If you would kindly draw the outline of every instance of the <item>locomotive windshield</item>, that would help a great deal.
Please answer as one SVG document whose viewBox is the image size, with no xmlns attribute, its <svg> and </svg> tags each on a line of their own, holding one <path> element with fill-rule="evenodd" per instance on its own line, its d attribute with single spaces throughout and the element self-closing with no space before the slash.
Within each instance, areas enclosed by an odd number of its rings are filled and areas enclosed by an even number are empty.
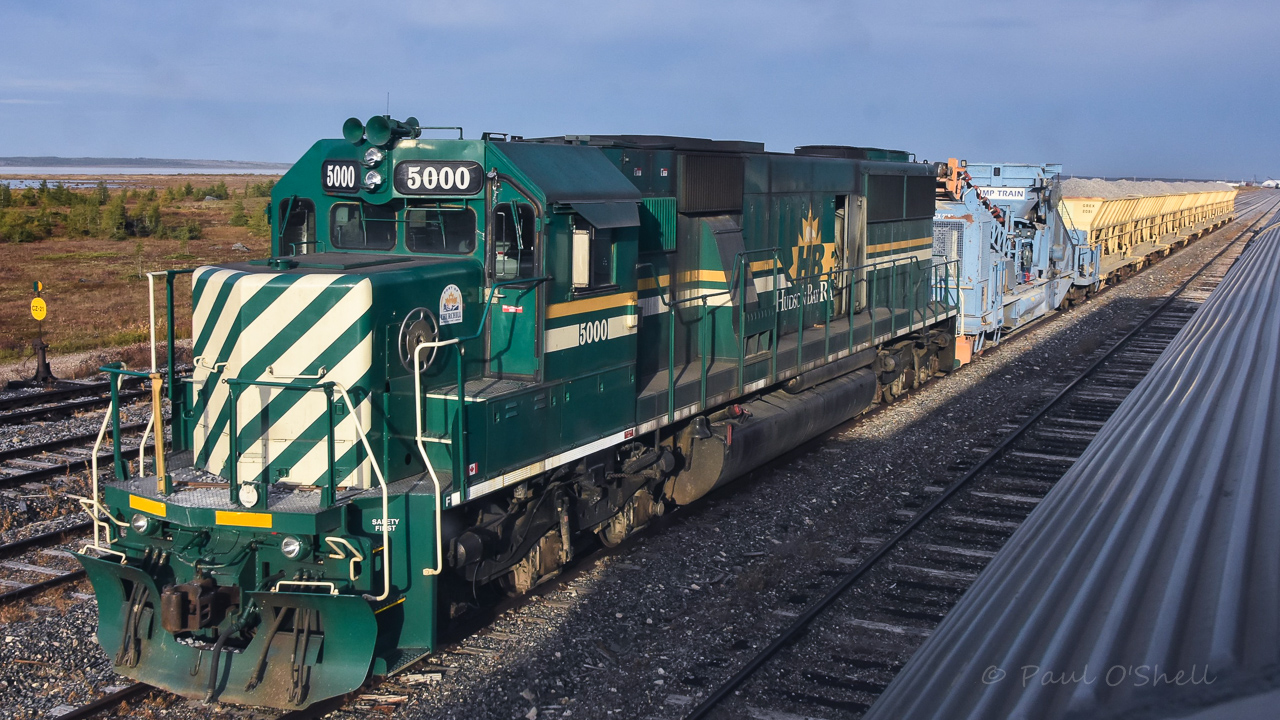
<svg viewBox="0 0 1280 720">
<path fill-rule="evenodd" d="M 390 250 L 396 246 L 396 212 L 392 208 L 364 203 L 339 203 L 332 206 L 330 218 L 330 241 L 335 248 L 354 250 Z"/>
<path fill-rule="evenodd" d="M 412 207 L 407 209 L 405 215 L 405 245 L 410 252 L 459 254 L 471 253 L 475 248 L 476 230 L 476 219 L 474 211 L 466 207 L 436 207 Z"/>
</svg>

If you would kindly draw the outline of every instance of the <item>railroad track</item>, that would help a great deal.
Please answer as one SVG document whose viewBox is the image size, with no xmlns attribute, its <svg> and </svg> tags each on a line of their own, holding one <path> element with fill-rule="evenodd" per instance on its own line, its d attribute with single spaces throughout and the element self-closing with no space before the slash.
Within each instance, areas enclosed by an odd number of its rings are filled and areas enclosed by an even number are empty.
<svg viewBox="0 0 1280 720">
<path fill-rule="evenodd" d="M 0 425 L 24 424 L 38 420 L 65 416 L 83 411 L 107 407 L 110 403 L 109 386 L 104 382 L 73 388 L 62 388 L 0 399 Z M 121 401 L 129 401 L 150 396 L 150 390 L 138 388 L 136 382 L 123 386 L 119 394 Z"/>
<path fill-rule="evenodd" d="M 917 508 L 885 522 L 880 537 L 866 537 L 847 553 L 856 557 L 835 558 L 823 574 L 840 578 L 825 596 L 801 612 L 787 629 L 686 716 L 686 720 L 733 718 L 857 717 L 867 710 L 918 646 L 958 600 L 997 551 L 1085 449 L 1090 441 L 1225 275 L 1265 217 L 1280 205 L 1275 201 L 1121 339 L 1042 407 L 1019 422 L 989 454 L 970 466 L 952 466 L 964 475 L 947 486 L 928 486 L 913 499 Z"/>
<path fill-rule="evenodd" d="M 0 607 L 20 601 L 54 588 L 79 581 L 86 575 L 68 551 L 57 547 L 78 539 L 93 526 L 88 520 L 39 534 L 0 546 Z"/>
<path fill-rule="evenodd" d="M 828 596 L 806 610 L 787 631 L 686 717 L 690 719 L 707 717 L 751 717 L 786 720 L 806 710 L 824 715 L 832 708 L 860 714 L 883 689 L 916 645 L 942 617 L 1017 525 L 1078 456 L 1101 425 L 1145 373 L 1126 367 L 1103 368 L 1127 359 L 1150 365 L 1218 282 L 1242 249 L 1241 242 L 1279 202 L 1275 202 L 1139 325 L 1036 414 L 1022 422 L 999 446 L 948 487 L 929 487 L 917 499 L 922 509 L 887 539 L 867 538 L 857 547 L 875 547 L 866 561 L 836 558 L 836 567 L 823 573 L 843 578 Z M 742 704 L 752 686 L 735 695 L 738 689 L 754 679 L 780 651 L 795 652 L 796 642 L 814 620 L 828 610 L 856 583 L 884 567 L 919 574 L 900 590 L 891 582 L 886 597 L 897 602 L 890 621 L 853 618 L 846 626 L 856 632 L 902 634 L 916 641 L 904 647 L 840 643 L 818 668 L 798 662 L 788 669 L 801 688 L 783 683 L 783 675 L 771 676 L 759 690 L 769 699 L 744 708 Z M 88 719 L 157 690 L 146 683 L 133 683 L 59 716 L 64 720 Z M 283 713 L 277 720 L 305 720 L 343 707 L 375 687 L 367 685 L 347 696 L 329 699 L 307 709 Z M 1069 404 L 1067 398 L 1091 376 L 1098 381 L 1093 394 L 1080 394 Z M 939 533 L 927 537 L 920 532 L 926 520 L 944 520 Z M 831 689 L 863 694 L 852 699 L 826 697 Z M 1190 284 L 1217 263 L 1223 272 L 1206 276 L 1193 288 Z M 1172 309 L 1173 300 L 1181 295 L 1191 300 L 1190 306 Z M 1009 470 L 996 463 L 1007 458 L 1019 458 Z M 792 709 L 777 711 L 779 695 Z M 1247 213 L 1265 203 L 1258 201 L 1240 209 Z M 829 625 L 824 630 L 841 632 L 846 628 Z M 868 679 L 852 679 L 851 674 L 870 674 Z M 1017 445 L 1021 438 L 1030 438 L 1030 445 Z M 1119 354 L 1124 347 L 1132 350 L 1131 356 Z M 508 601 L 513 606 L 523 604 L 519 598 Z M 1050 418 L 1045 411 L 1060 408 Z"/>
<path fill-rule="evenodd" d="M 94 382 L 60 381 L 56 387 L 37 392 L 12 395 L 0 398 L 0 412 L 5 413 L 21 408 L 40 404 L 61 402 L 65 400 L 91 394 L 106 392 L 110 389 L 107 382 Z M 29 388 L 16 388 L 20 390 Z"/>
<path fill-rule="evenodd" d="M 97 433 L 93 432 L 0 451 L 0 488 L 28 485 L 59 476 L 86 470 L 91 466 Z M 144 421 L 121 425 L 122 450 L 128 458 L 132 453 L 136 455 L 141 434 L 147 425 Z M 110 464 L 114 459 L 109 438 L 97 455 L 99 464 Z M 149 441 L 147 448 L 149 452 L 153 449 L 153 443 Z"/>
<path fill-rule="evenodd" d="M 66 551 L 54 548 L 72 536 L 90 530 L 92 523 L 86 520 L 61 529 L 53 530 L 0 546 L 0 607 L 34 596 L 48 590 L 80 580 L 85 574 Z M 20 486 L 32 491 L 48 490 L 48 485 L 38 484 L 40 480 L 90 469 L 93 457 L 92 447 L 97 437 L 93 433 L 0 452 L 0 472 L 11 474 L 0 475 L 0 487 Z M 140 435 L 147 423 L 134 423 L 122 426 L 122 431 L 139 433 L 133 440 L 122 439 L 122 448 L 127 455 L 137 452 Z M 114 454 L 109 449 L 98 454 L 100 468 L 112 466 Z M 17 560 L 15 556 L 34 553 L 34 557 Z M 154 451 L 154 442 L 146 444 L 148 451 Z"/>
<path fill-rule="evenodd" d="M 9 543 L 0 545 L 0 572 L 8 577 L 0 578 L 0 607 L 30 598 L 51 589 L 79 581 L 85 577 L 85 571 L 79 568 L 66 550 L 56 547 L 80 540 L 92 527 L 92 523 L 87 520 Z M 93 717 L 127 701 L 139 698 L 155 690 L 152 686 L 141 683 L 134 683 L 110 692 L 86 704 L 58 716 L 64 720 Z M 54 562 L 41 564 L 11 559 L 17 557 L 29 558 L 34 551 L 47 556 Z M 31 582 L 14 581 L 13 577 L 33 577 L 37 578 Z"/>
<path fill-rule="evenodd" d="M 0 397 L 0 425 L 20 424 L 53 417 L 60 417 L 83 411 L 106 407 L 110 404 L 110 384 L 105 381 L 89 382 L 61 381 L 58 387 L 38 392 Z M 119 395 L 122 402 L 150 397 L 150 389 L 143 386 L 143 381 L 135 378 L 126 378 L 120 382 Z M 180 378 L 191 370 L 190 366 L 180 366 L 176 372 Z"/>
</svg>

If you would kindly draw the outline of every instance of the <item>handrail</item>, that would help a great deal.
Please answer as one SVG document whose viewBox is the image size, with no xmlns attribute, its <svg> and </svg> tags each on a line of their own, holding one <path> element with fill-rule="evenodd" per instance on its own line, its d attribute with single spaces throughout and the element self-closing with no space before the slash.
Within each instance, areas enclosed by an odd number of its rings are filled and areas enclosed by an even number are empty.
<svg viewBox="0 0 1280 720">
<path fill-rule="evenodd" d="M 443 570 L 442 525 L 443 489 L 433 465 L 428 457 L 424 446 L 421 375 L 419 367 L 422 349 L 457 346 L 458 437 L 453 453 L 458 465 L 454 478 L 459 491 L 463 491 L 466 480 L 466 447 L 465 394 L 466 376 L 464 366 L 464 353 L 461 344 L 478 338 L 484 333 L 493 298 L 499 288 L 516 285 L 528 285 L 532 287 L 552 279 L 549 275 L 533 278 L 518 278 L 494 283 L 491 287 L 475 332 L 467 336 L 457 336 L 444 340 L 419 343 L 414 349 L 413 366 L 415 394 L 415 441 L 433 483 L 435 494 L 436 568 L 424 568 L 424 575 L 439 575 Z"/>
<path fill-rule="evenodd" d="M 174 278 L 179 275 L 194 273 L 195 268 L 147 272 L 149 294 L 151 373 L 157 372 L 157 358 L 155 334 L 155 307 L 154 276 L 164 275 L 166 279 L 167 306 L 166 310 L 167 356 L 167 376 L 169 383 L 169 397 L 172 408 L 176 403 L 176 385 L 173 381 L 176 369 L 174 345 L 175 339 L 174 316 Z"/>
<path fill-rule="evenodd" d="M 435 568 L 424 568 L 423 575 L 439 575 L 443 568 L 442 533 L 442 486 L 425 449 L 423 433 L 421 372 L 414 372 L 415 394 L 415 419 L 416 429 L 415 438 L 417 447 L 433 483 L 435 495 L 435 516 L 434 520 L 436 536 L 436 561 Z M 458 342 L 457 337 L 447 341 L 439 342 L 421 343 L 414 348 L 414 366 L 415 371 L 419 366 L 421 350 L 428 347 L 439 347 Z"/>
<path fill-rule="evenodd" d="M 150 379 L 150 374 L 124 369 L 123 363 L 117 362 L 101 366 L 99 370 L 108 374 L 110 389 L 110 403 L 107 415 L 113 420 L 112 425 L 113 454 L 115 473 L 118 479 L 123 480 L 128 478 L 128 472 L 121 448 L 119 409 L 119 389 L 118 376 L 127 376 Z"/>
<path fill-rule="evenodd" d="M 229 502 L 240 505 L 239 496 L 240 485 L 238 474 L 239 450 L 238 389 L 250 387 L 261 387 L 309 392 L 315 390 L 324 390 L 326 397 L 326 411 L 329 422 L 329 431 L 326 436 L 328 454 L 329 484 L 322 488 L 322 503 L 330 505 L 334 502 L 337 490 L 334 443 L 333 402 L 332 392 L 338 384 L 333 381 L 312 384 L 233 378 L 224 378 L 220 381 L 229 387 L 228 411 L 230 431 L 228 435 L 229 453 Z M 254 505 L 266 508 L 268 478 L 264 484 L 264 492 Z M 355 407 L 348 402 L 348 409 L 354 415 Z"/>
<path fill-rule="evenodd" d="M 105 538 L 107 545 L 111 545 L 110 526 L 99 517 L 104 517 L 120 527 L 128 526 L 127 522 L 116 520 L 100 501 L 98 459 L 101 446 L 112 414 L 110 408 L 104 415 L 92 452 L 90 463 L 91 475 L 91 498 L 76 498 L 87 513 L 94 525 L 94 540 L 92 547 L 101 551 L 119 554 L 118 551 L 110 550 L 101 546 L 99 536 L 100 530 Z"/>
<path fill-rule="evenodd" d="M 229 443 L 231 500 L 236 503 L 236 492 L 238 488 L 236 467 L 238 463 L 236 440 L 238 429 L 235 419 L 237 398 L 234 388 L 251 386 L 298 390 L 306 392 L 318 389 L 324 390 L 327 396 L 329 413 L 332 414 L 332 391 L 337 390 L 346 404 L 352 421 L 355 426 L 381 490 L 382 521 L 381 526 L 384 582 L 382 594 L 365 597 L 377 602 L 386 599 L 391 592 L 389 546 L 389 504 L 387 483 L 356 411 L 357 407 L 352 401 L 346 388 L 342 383 L 332 380 L 312 385 L 234 378 L 226 378 L 221 381 L 232 388 L 229 399 L 230 425 Z M 332 503 L 336 488 L 333 464 L 333 426 L 331 422 L 328 437 L 330 452 L 329 464 L 330 468 L 329 487 L 322 497 Z M 258 503 L 265 507 L 267 493 L 265 489 Z"/>
<path fill-rule="evenodd" d="M 383 544 L 383 568 L 384 584 L 382 594 L 368 599 L 379 601 L 386 599 L 390 594 L 391 589 L 389 547 L 389 505 L 387 484 L 373 452 L 365 431 L 360 421 L 346 389 L 341 383 L 332 382 L 342 395 L 348 406 L 351 418 L 360 434 L 361 441 L 368 455 L 369 461 L 380 484 L 383 521 L 381 529 Z"/>
<path fill-rule="evenodd" d="M 830 289 L 821 300 L 824 305 L 824 346 L 826 355 L 830 355 L 832 306 L 839 291 L 849 308 L 844 312 L 852 319 L 854 300 L 864 286 L 871 288 L 864 311 L 870 313 L 872 336 L 876 336 L 877 321 L 875 312 L 880 306 L 875 291 L 875 272 L 890 270 L 888 293 L 883 304 L 889 311 L 889 333 L 897 333 L 898 309 L 910 310 L 908 328 L 918 322 L 917 315 L 922 312 L 928 313 L 931 303 L 940 301 L 947 310 L 957 306 L 958 289 L 951 287 L 951 270 L 960 261 L 950 260 L 937 264 L 928 264 L 914 257 L 892 257 L 854 266 L 790 278 L 783 267 L 780 247 L 740 251 L 736 254 L 726 288 L 683 298 L 674 297 L 674 281 L 663 287 L 654 264 L 647 262 L 636 264 L 637 270 L 647 268 L 654 281 L 659 301 L 667 310 L 670 336 L 667 372 L 668 423 L 675 421 L 675 340 L 676 310 L 696 303 L 700 305 L 698 337 L 700 404 L 705 405 L 708 367 L 707 329 L 708 299 L 737 294 L 738 332 L 737 385 L 740 393 L 745 385 L 746 332 L 745 327 L 745 292 L 747 257 L 773 252 L 773 285 L 771 291 L 777 300 L 784 295 L 778 277 L 787 277 L 788 287 L 809 287 L 831 283 Z M 776 382 L 778 374 L 777 358 L 784 310 L 775 302 L 769 377 Z M 805 301 L 802 297 L 795 310 L 797 340 L 796 367 L 803 365 Z M 920 293 L 929 282 L 929 296 L 922 309 Z M 940 271 L 944 278 L 943 292 L 935 297 Z M 848 334 L 849 349 L 853 346 L 852 325 Z M 907 268 L 907 276 L 902 278 L 899 268 Z M 853 281 L 845 283 L 838 278 L 851 277 Z"/>
</svg>

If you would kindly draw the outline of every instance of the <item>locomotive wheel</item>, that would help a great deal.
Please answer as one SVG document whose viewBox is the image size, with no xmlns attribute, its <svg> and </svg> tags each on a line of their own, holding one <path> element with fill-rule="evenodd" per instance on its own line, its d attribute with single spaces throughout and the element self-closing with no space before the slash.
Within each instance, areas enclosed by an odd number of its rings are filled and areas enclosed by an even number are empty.
<svg viewBox="0 0 1280 720">
<path fill-rule="evenodd" d="M 561 564 L 561 538 L 558 528 L 553 528 L 542 537 L 519 562 L 514 565 L 500 580 L 501 585 L 508 594 L 514 596 L 523 595 L 533 588 L 558 574 Z"/>
<path fill-rule="evenodd" d="M 881 386 L 881 393 L 884 404 L 889 404 L 895 401 L 905 393 L 907 383 L 906 372 L 902 372 L 892 381 L 889 384 Z"/>
<path fill-rule="evenodd" d="M 655 501 L 648 490 L 642 488 L 633 495 L 620 511 L 602 525 L 596 533 L 606 547 L 615 547 L 627 537 L 647 526 L 652 517 L 660 515 L 662 509 L 660 503 Z"/>
</svg>

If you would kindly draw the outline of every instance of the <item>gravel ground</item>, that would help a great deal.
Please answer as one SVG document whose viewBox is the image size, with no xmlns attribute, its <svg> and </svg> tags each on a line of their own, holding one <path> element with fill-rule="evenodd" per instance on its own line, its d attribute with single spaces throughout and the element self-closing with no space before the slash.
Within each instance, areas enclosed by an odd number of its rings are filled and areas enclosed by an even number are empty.
<svg viewBox="0 0 1280 720">
<path fill-rule="evenodd" d="M 49 356 L 50 367 L 55 376 L 62 378 L 73 378 L 88 379 L 86 369 L 90 370 L 113 361 L 124 361 L 131 367 L 140 368 L 149 366 L 150 343 L 139 343 L 123 347 L 86 351 L 78 353 Z M 22 360 L 0 365 L 0 387 L 4 382 L 28 379 L 34 375 L 36 365 L 34 355 L 25 355 Z M 189 362 L 191 339 L 175 340 L 175 347 L 178 348 L 179 358 Z M 164 345 L 162 341 L 158 346 L 162 358 Z"/>
<path fill-rule="evenodd" d="M 0 542 L 10 542 L 37 531 L 34 524 L 81 510 L 71 495 L 88 496 L 87 472 L 52 478 L 38 483 L 0 489 Z M 42 443 L 88 433 L 97 433 L 101 426 L 103 411 L 94 411 L 59 420 L 11 426 L 0 426 L 0 449 L 16 448 L 25 445 Z M 150 404 L 133 404 L 122 409 L 124 423 L 145 422 L 150 414 Z"/>
<path fill-rule="evenodd" d="M 620 549 L 584 562 L 538 596 L 502 614 L 479 632 L 447 648 L 329 718 L 401 717 L 412 718 L 678 718 L 764 645 L 833 580 L 819 572 L 832 557 L 851 557 L 864 552 L 857 540 L 882 530 L 883 522 L 926 486 L 952 479 L 951 465 L 984 452 L 1002 433 L 1000 425 L 1038 405 L 1083 366 L 1087 355 L 1116 339 L 1229 237 L 1222 233 L 1173 256 L 1084 305 L 1014 337 L 961 370 L 868 417 L 842 426 L 689 508 L 667 516 Z M 111 673 L 106 655 L 92 641 L 96 615 L 92 600 L 59 612 L 0 626 L 0 690 L 11 717 L 43 717 L 58 703 L 82 701 L 90 691 L 123 682 Z M 273 716 L 238 708 L 213 709 L 161 694 L 117 716 L 169 718 Z"/>
</svg>

